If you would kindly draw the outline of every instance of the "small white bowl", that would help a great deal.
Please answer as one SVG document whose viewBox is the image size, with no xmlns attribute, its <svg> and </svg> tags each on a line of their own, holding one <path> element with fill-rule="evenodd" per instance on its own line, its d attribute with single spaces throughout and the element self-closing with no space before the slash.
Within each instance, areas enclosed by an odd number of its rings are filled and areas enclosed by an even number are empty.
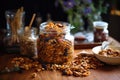
<svg viewBox="0 0 120 80">
<path fill-rule="evenodd" d="M 101 51 L 101 46 L 97 46 L 93 48 L 92 51 L 95 55 L 96 59 L 97 58 L 101 61 L 107 64 L 114 65 L 119 65 L 120 63 L 120 57 L 111 57 L 100 55 L 99 56 L 99 51 Z M 119 48 L 120 50 L 120 47 Z"/>
</svg>

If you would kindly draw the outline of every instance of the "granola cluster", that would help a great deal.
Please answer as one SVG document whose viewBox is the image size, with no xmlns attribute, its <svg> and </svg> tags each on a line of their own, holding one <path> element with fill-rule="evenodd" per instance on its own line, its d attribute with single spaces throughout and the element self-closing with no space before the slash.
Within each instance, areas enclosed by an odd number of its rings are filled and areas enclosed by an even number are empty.
<svg viewBox="0 0 120 80">
<path fill-rule="evenodd" d="M 111 57 L 120 57 L 120 51 L 119 50 L 115 50 L 110 48 L 109 49 L 103 50 L 99 52 L 99 56 L 100 55 Z"/>
<path fill-rule="evenodd" d="M 64 37 L 68 34 L 65 32 L 66 26 L 62 25 L 63 24 L 50 22 L 45 25 L 43 26 L 45 27 L 41 26 L 42 27 L 40 33 L 39 38 L 37 42 L 38 56 L 39 60 L 46 63 L 53 63 L 58 64 L 69 63 L 71 60 L 72 62 L 74 49 L 73 45 L 72 41 L 71 41 L 65 38 L 67 37 Z"/>
<path fill-rule="evenodd" d="M 35 73 L 38 72 L 46 70 L 50 70 L 52 71 L 56 70 L 60 71 L 63 75 L 74 76 L 78 77 L 80 76 L 84 77 L 90 75 L 90 69 L 96 69 L 98 67 L 103 66 L 103 63 L 102 63 L 92 55 L 84 54 L 80 54 L 76 57 L 75 57 L 73 61 L 69 64 L 60 64 L 62 65 L 58 64 L 48 64 L 37 62 L 39 61 L 31 60 L 30 58 L 22 57 L 17 57 L 12 59 L 11 63 L 14 65 L 16 65 L 22 69 L 28 70 L 33 69 L 35 70 Z"/>
<path fill-rule="evenodd" d="M 103 66 L 103 63 L 102 63 L 92 55 L 90 54 L 79 54 L 73 61 L 71 65 L 69 66 L 70 67 L 64 70 L 64 74 L 69 75 L 73 75 L 77 77 L 81 76 L 85 76 L 83 77 L 90 75 L 90 69 L 96 69 L 98 67 Z"/>
<path fill-rule="evenodd" d="M 29 58 L 25 57 L 16 57 L 11 60 L 11 65 L 12 63 L 14 67 L 15 66 L 25 70 L 29 70 L 33 68 L 33 69 L 37 70 L 42 71 L 43 69 L 40 63 L 39 62 Z"/>
</svg>

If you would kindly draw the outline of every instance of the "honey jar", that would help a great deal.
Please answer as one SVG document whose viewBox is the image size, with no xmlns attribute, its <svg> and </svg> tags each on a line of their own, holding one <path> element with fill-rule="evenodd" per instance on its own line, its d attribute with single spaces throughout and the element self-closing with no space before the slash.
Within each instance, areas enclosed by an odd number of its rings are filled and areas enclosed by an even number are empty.
<svg viewBox="0 0 120 80">
<path fill-rule="evenodd" d="M 108 29 L 108 23 L 103 21 L 95 21 L 94 23 L 93 21 L 94 33 L 94 42 L 101 42 L 109 40 L 108 39 L 108 37 L 109 33 L 107 27 Z"/>
</svg>

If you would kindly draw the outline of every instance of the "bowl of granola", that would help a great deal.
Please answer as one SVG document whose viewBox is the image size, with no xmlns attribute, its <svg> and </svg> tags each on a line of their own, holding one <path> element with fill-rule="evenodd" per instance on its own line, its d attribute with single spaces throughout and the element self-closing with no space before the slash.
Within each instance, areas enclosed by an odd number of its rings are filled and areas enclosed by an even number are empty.
<svg viewBox="0 0 120 80">
<path fill-rule="evenodd" d="M 102 46 L 97 46 L 93 48 L 92 51 L 94 53 L 95 57 L 99 59 L 101 61 L 107 64 L 114 65 L 120 65 L 120 47 L 116 47 L 114 46 L 106 48 L 107 49 L 102 49 Z"/>
</svg>

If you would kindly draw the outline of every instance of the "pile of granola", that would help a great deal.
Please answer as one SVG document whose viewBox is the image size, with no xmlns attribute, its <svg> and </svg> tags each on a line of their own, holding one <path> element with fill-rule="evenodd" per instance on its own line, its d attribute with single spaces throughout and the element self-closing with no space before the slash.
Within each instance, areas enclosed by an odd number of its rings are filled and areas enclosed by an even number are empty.
<svg viewBox="0 0 120 80">
<path fill-rule="evenodd" d="M 16 66 L 23 70 L 29 70 L 33 69 L 36 73 L 37 72 L 48 70 L 52 71 L 56 70 L 59 71 L 64 75 L 72 76 L 81 77 L 81 76 L 84 77 L 90 75 L 90 69 L 95 69 L 101 66 L 103 66 L 103 63 L 102 63 L 97 59 L 93 56 L 95 55 L 87 54 L 79 54 L 78 56 L 77 54 L 77 58 L 76 56 L 73 61 L 69 64 L 61 64 L 63 65 L 57 64 L 50 64 L 40 63 L 39 61 L 30 59 L 31 58 L 23 57 L 16 57 L 11 60 L 11 64 L 14 66 Z"/>
</svg>

